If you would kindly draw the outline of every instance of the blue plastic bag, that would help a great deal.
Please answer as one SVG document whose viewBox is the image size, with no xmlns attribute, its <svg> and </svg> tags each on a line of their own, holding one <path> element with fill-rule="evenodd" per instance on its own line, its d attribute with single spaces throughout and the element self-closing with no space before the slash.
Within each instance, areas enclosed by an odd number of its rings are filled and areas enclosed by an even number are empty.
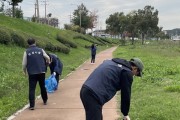
<svg viewBox="0 0 180 120">
<path fill-rule="evenodd" d="M 53 93 L 57 88 L 57 83 L 56 79 L 54 75 L 51 75 L 50 77 L 45 80 L 45 84 L 46 90 L 48 93 Z"/>
</svg>

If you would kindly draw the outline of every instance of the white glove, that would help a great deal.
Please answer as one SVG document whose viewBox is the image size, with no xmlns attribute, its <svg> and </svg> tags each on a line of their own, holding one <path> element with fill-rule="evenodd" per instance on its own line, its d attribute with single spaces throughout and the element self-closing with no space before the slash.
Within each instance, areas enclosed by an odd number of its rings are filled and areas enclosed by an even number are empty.
<svg viewBox="0 0 180 120">
<path fill-rule="evenodd" d="M 124 115 L 123 120 L 130 120 L 130 117 L 129 116 L 125 116 Z"/>
<path fill-rule="evenodd" d="M 53 72 L 54 77 L 56 74 L 56 72 Z"/>
</svg>

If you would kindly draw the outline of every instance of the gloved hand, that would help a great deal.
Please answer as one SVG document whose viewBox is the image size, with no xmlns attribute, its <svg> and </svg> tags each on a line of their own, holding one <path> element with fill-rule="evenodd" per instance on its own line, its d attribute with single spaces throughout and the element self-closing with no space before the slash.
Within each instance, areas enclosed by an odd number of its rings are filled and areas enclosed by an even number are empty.
<svg viewBox="0 0 180 120">
<path fill-rule="evenodd" d="M 56 72 L 53 72 L 54 77 L 56 74 Z"/>
<path fill-rule="evenodd" d="M 129 116 L 125 116 L 124 115 L 123 120 L 130 120 L 130 117 Z"/>
</svg>

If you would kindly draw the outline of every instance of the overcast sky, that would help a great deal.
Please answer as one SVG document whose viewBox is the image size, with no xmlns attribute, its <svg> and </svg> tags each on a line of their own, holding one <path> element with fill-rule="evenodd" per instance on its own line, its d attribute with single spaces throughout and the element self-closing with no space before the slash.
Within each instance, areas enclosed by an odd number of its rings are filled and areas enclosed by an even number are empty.
<svg viewBox="0 0 180 120">
<path fill-rule="evenodd" d="M 85 5 L 88 10 L 92 11 L 97 10 L 98 20 L 97 30 L 98 29 L 105 29 L 106 23 L 105 25 L 105 21 L 109 16 L 109 15 L 114 13 L 117 12 L 123 12 L 126 14 L 133 10 L 144 9 L 145 5 L 150 5 L 152 6 L 159 11 L 159 25 L 157 26 L 163 27 L 163 31 L 164 30 L 170 29 L 169 30 L 176 28 L 180 28 L 180 0 L 46 0 L 47 4 L 46 8 L 47 10 L 47 14 L 52 12 L 52 17 L 55 17 L 59 19 L 61 29 L 65 23 L 70 23 L 70 16 L 76 8 L 77 10 L 77 5 L 79 5 L 82 3 Z M 20 5 L 25 17 L 31 17 L 34 15 L 35 11 L 35 5 L 34 5 L 36 0 L 23 0 L 23 1 Z M 40 17 L 44 17 L 45 15 L 45 0 L 39 0 L 40 13 Z"/>
</svg>

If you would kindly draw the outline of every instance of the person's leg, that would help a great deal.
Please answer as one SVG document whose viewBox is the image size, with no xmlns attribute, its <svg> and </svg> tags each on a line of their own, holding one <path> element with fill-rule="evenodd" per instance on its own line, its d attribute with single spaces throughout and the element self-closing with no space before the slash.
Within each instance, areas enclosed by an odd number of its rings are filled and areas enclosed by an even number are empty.
<svg viewBox="0 0 180 120">
<path fill-rule="evenodd" d="M 59 74 L 57 72 L 55 77 L 56 79 L 58 85 L 59 83 Z"/>
<path fill-rule="evenodd" d="M 86 116 L 86 120 L 100 120 L 104 119 L 102 117 L 102 106 L 98 101 L 93 95 L 91 91 L 84 87 L 82 87 L 80 93 L 80 97 L 82 102 L 85 109 Z"/>
<path fill-rule="evenodd" d="M 92 63 L 95 63 L 95 55 L 92 55 Z"/>
<path fill-rule="evenodd" d="M 95 56 L 94 54 L 94 64 L 95 62 L 96 54 Z"/>
<path fill-rule="evenodd" d="M 35 75 L 29 75 L 29 98 L 30 108 L 35 106 L 35 92 L 37 81 L 37 76 Z"/>
<path fill-rule="evenodd" d="M 59 85 L 59 74 L 57 72 L 55 77 L 57 82 L 57 86 L 55 90 L 57 90 Z"/>
<path fill-rule="evenodd" d="M 93 63 L 93 55 L 91 55 L 91 63 Z"/>
<path fill-rule="evenodd" d="M 45 73 L 40 74 L 38 76 L 39 84 L 41 92 L 41 96 L 43 100 L 44 104 L 46 104 L 48 98 L 47 93 L 45 86 Z"/>
</svg>

